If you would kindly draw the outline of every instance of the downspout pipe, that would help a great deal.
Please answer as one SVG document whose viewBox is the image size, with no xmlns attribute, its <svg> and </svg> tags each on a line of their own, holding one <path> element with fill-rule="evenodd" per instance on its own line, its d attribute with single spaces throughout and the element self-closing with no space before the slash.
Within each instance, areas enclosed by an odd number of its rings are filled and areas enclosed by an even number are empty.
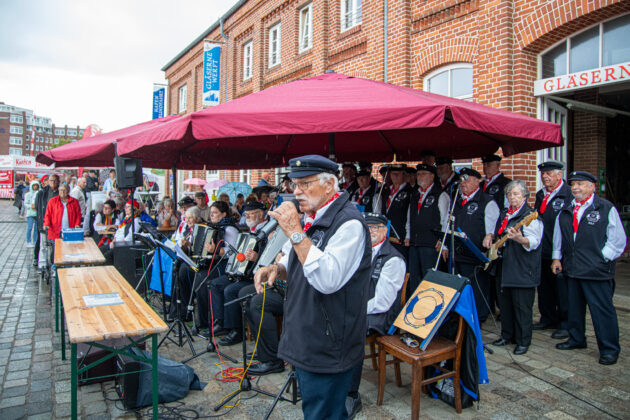
<svg viewBox="0 0 630 420">
<path fill-rule="evenodd" d="M 226 41 L 226 61 L 225 66 L 226 64 L 225 84 L 224 101 L 222 102 L 227 102 L 228 94 L 228 90 L 229 68 L 229 40 L 228 36 L 224 33 L 224 29 L 223 24 L 224 24 L 224 20 L 223 17 L 220 21 L 220 34 Z"/>
<path fill-rule="evenodd" d="M 384 0 L 384 82 L 388 84 L 388 0 Z"/>
</svg>

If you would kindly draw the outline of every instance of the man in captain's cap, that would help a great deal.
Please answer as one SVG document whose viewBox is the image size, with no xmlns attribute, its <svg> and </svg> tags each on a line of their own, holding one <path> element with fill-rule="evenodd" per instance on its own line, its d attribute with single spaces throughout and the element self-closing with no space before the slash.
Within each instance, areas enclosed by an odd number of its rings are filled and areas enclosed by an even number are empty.
<svg viewBox="0 0 630 420">
<path fill-rule="evenodd" d="M 342 165 L 342 174 L 344 182 L 340 185 L 340 189 L 347 191 L 350 196 L 355 192 L 358 187 L 356 179 L 357 175 L 357 169 L 354 163 L 350 162 L 344 162 Z"/>
<path fill-rule="evenodd" d="M 414 190 L 418 189 L 417 188 L 417 182 L 416 178 L 417 174 L 417 170 L 416 168 L 408 165 L 405 171 L 406 173 L 406 181 L 409 186 Z"/>
<path fill-rule="evenodd" d="M 458 227 L 466 234 L 468 238 L 482 253 L 485 248 L 490 248 L 497 220 L 500 212 L 498 206 L 492 197 L 482 191 L 480 187 L 481 175 L 478 171 L 470 168 L 462 168 L 460 172 L 461 182 L 460 191 L 455 200 L 453 215 L 455 219 L 454 226 L 456 231 Z M 490 278 L 484 270 L 474 269 L 482 263 L 479 259 L 458 237 L 455 243 L 454 255 L 456 272 L 461 275 L 470 279 L 473 289 L 479 321 L 484 322 L 489 314 L 488 303 L 490 292 Z M 445 249 L 444 258 L 448 258 L 448 250 Z"/>
<path fill-rule="evenodd" d="M 618 213 L 613 204 L 595 194 L 596 178 L 587 171 L 574 171 L 569 174 L 568 179 L 574 199 L 561 210 L 556 220 L 553 233 L 552 270 L 556 275 L 562 271 L 567 278 L 568 292 L 568 340 L 555 346 L 561 350 L 566 350 L 586 348 L 587 344 L 585 333 L 585 311 L 588 304 L 593 324 L 600 356 L 599 363 L 605 365 L 616 364 L 620 350 L 618 320 L 613 301 L 615 286 L 615 261 L 624 251 L 626 244 L 626 235 Z"/>
<path fill-rule="evenodd" d="M 345 400 L 348 393 L 353 368 L 363 360 L 367 317 L 366 312 L 371 264 L 371 241 L 366 223 L 346 192 L 339 192 L 336 163 L 321 156 L 310 155 L 290 160 L 292 180 L 300 211 L 304 212 L 302 223 L 298 211 L 292 202 L 283 202 L 276 210 L 269 212 L 290 239 L 283 248 L 284 255 L 278 263 L 259 269 L 254 277 L 258 293 L 263 292 L 263 282 L 271 286 L 276 278 L 287 279 L 287 291 L 282 336 L 279 344 L 278 357 L 294 365 L 302 396 L 302 408 L 305 419 L 346 418 Z"/>
<path fill-rule="evenodd" d="M 364 207 L 363 212 L 372 212 L 374 207 L 376 198 L 378 194 L 376 182 L 372 183 L 371 173 L 365 170 L 360 170 L 357 174 L 356 180 L 358 184 L 358 187 L 350 197 L 350 200 Z"/>
<path fill-rule="evenodd" d="M 452 168 L 453 160 L 449 157 L 439 157 L 435 160 L 436 168 L 436 183 L 439 188 L 443 191 L 447 192 L 447 194 L 455 194 L 456 189 L 455 184 L 459 178 Z"/>
<path fill-rule="evenodd" d="M 406 182 L 406 172 L 407 164 L 393 163 L 386 166 L 386 170 L 391 175 L 392 185 L 388 188 L 383 190 L 375 212 L 379 212 L 385 215 L 391 222 L 390 240 L 394 246 L 403 256 L 407 261 L 408 255 L 408 248 L 404 243 L 406 237 L 407 215 L 412 189 Z"/>
<path fill-rule="evenodd" d="M 482 182 L 482 190 L 494 198 L 501 210 L 505 209 L 509 205 L 504 193 L 504 188 L 511 180 L 504 175 L 500 170 L 500 166 L 502 158 L 495 154 L 491 154 L 482 157 L 483 172 L 485 176 Z"/>
<path fill-rule="evenodd" d="M 542 256 L 541 277 L 538 288 L 538 306 L 541 320 L 533 325 L 533 330 L 556 329 L 552 334 L 553 339 L 568 339 L 568 310 L 567 281 L 563 274 L 556 275 L 551 271 L 552 255 L 552 242 L 555 219 L 562 208 L 569 204 L 573 198 L 569 185 L 563 179 L 563 163 L 555 161 L 547 161 L 538 165 L 541 180 L 543 187 L 536 194 L 534 207 L 542 221 L 544 226 L 541 256 Z"/>
</svg>

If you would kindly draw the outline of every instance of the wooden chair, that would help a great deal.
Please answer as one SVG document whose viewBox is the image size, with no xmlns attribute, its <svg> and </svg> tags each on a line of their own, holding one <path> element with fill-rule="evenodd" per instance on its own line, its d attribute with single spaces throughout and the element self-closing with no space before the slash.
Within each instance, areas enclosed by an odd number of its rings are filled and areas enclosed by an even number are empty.
<svg viewBox="0 0 630 420">
<path fill-rule="evenodd" d="M 373 370 L 378 370 L 377 358 L 378 354 L 376 351 L 376 338 L 380 337 L 381 335 L 377 333 L 373 333 L 366 337 L 366 342 L 369 346 L 369 352 L 364 355 L 364 360 L 368 358 L 372 360 L 372 366 Z M 402 287 L 401 294 L 401 307 L 405 305 L 406 301 L 406 289 L 409 278 L 409 273 L 407 273 Z"/>
<path fill-rule="evenodd" d="M 421 390 L 426 390 L 426 385 L 451 377 L 453 381 L 456 412 L 461 413 L 460 361 L 462 344 L 465 332 L 463 318 L 454 312 L 450 312 L 459 318 L 458 328 L 454 341 L 439 337 L 434 337 L 425 351 L 415 348 L 411 348 L 402 342 L 399 335 L 377 337 L 376 341 L 378 345 L 379 356 L 378 369 L 378 388 L 377 405 L 382 405 L 386 379 L 386 364 L 395 364 L 396 386 L 402 386 L 400 374 L 400 361 L 411 364 L 412 368 L 411 389 L 412 404 L 411 409 L 411 419 L 415 420 L 419 418 Z M 429 367 L 434 367 L 442 373 L 437 376 L 425 379 L 425 370 Z M 453 370 L 448 370 L 438 365 L 441 361 L 453 360 Z M 395 359 L 386 363 L 386 354 L 391 354 Z"/>
</svg>

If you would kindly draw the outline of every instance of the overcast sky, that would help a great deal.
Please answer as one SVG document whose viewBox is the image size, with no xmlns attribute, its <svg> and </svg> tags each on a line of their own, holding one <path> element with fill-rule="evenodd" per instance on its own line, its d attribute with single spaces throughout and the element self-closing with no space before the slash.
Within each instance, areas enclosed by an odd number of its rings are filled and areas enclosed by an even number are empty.
<svg viewBox="0 0 630 420">
<path fill-rule="evenodd" d="M 106 132 L 151 119 L 153 83 L 165 83 L 164 74 L 160 69 L 235 4 L 237 0 L 112 0 L 106 1 L 84 0 L 0 0 L 0 101 L 12 105 L 34 110 L 37 116 L 51 117 L 55 124 L 85 127 L 89 124 L 97 124 Z"/>
</svg>

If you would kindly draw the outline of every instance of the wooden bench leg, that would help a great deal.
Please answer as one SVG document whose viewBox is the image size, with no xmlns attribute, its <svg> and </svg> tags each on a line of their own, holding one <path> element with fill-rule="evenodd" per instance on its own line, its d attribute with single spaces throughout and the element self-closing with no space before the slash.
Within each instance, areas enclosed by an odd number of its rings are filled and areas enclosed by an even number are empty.
<svg viewBox="0 0 630 420">
<path fill-rule="evenodd" d="M 374 342 L 370 342 L 369 344 L 370 348 L 372 365 L 373 370 L 378 370 L 377 360 L 376 347 Z"/>
<path fill-rule="evenodd" d="M 455 405 L 456 411 L 458 414 L 462 412 L 462 400 L 460 380 L 459 369 L 456 369 L 455 374 L 453 378 L 454 393 Z"/>
<path fill-rule="evenodd" d="M 377 404 L 378 406 L 382 405 L 383 398 L 386 378 L 386 353 L 383 345 L 379 344 L 378 347 L 378 355 L 379 359 L 378 368 L 378 387 Z"/>
<path fill-rule="evenodd" d="M 420 401 L 422 389 L 423 373 L 423 368 L 421 365 L 414 363 L 412 366 L 412 370 L 411 405 L 411 420 L 419 420 L 420 405 Z"/>
<path fill-rule="evenodd" d="M 402 384 L 400 367 L 400 360 L 394 358 L 395 375 L 396 381 L 396 385 L 401 388 Z"/>
</svg>

